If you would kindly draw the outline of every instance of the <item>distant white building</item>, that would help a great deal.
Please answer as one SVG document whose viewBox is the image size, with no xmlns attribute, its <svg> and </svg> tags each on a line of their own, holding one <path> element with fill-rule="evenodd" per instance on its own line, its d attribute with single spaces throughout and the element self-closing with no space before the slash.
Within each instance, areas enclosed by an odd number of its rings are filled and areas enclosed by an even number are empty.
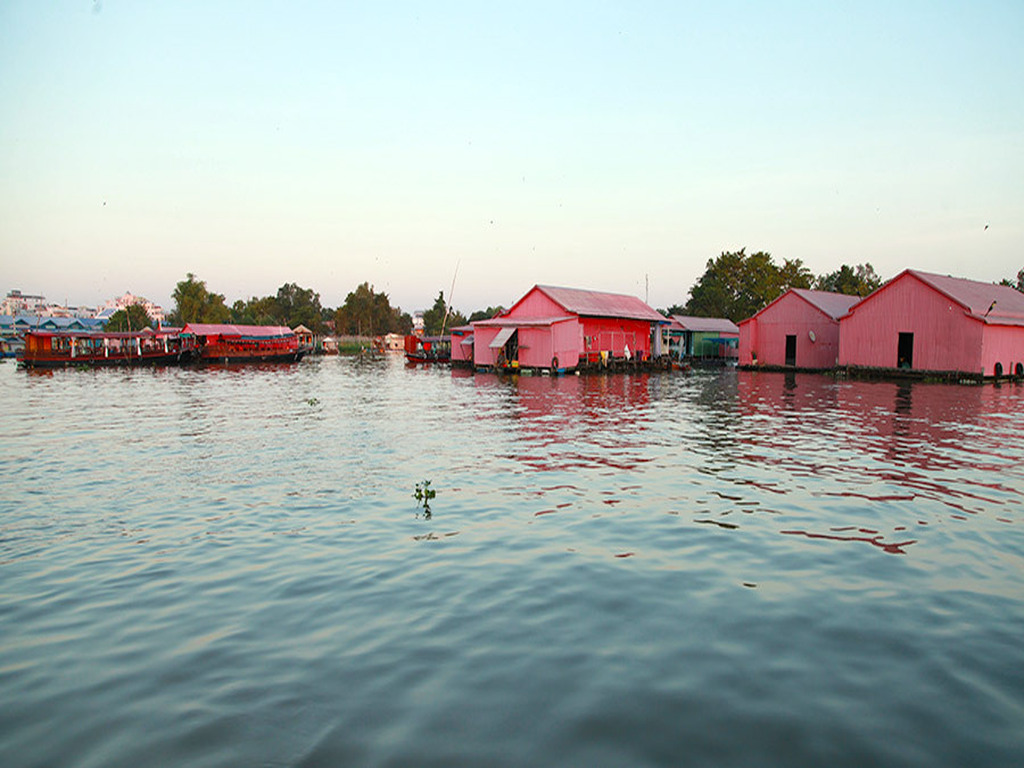
<svg viewBox="0 0 1024 768">
<path fill-rule="evenodd" d="M 24 294 L 19 290 L 10 290 L 0 307 L 0 314 L 13 316 L 21 314 L 44 315 L 47 308 L 47 303 L 45 297 L 41 295 Z"/>
<path fill-rule="evenodd" d="M 127 292 L 124 295 L 107 301 L 104 306 L 96 315 L 98 317 L 108 317 L 118 310 L 125 310 L 133 304 L 139 304 L 145 309 L 151 321 L 157 322 L 162 324 L 164 320 L 164 314 L 162 308 L 143 297 Z"/>
</svg>

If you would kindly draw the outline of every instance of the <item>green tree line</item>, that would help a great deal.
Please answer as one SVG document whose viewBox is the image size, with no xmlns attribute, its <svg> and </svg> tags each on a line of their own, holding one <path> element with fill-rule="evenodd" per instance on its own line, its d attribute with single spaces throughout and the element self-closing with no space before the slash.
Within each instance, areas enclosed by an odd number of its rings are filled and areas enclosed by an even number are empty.
<svg viewBox="0 0 1024 768">
<path fill-rule="evenodd" d="M 843 265 L 837 270 L 816 277 L 799 259 L 784 259 L 781 264 L 776 263 L 770 253 L 759 251 L 748 255 L 743 248 L 735 252 L 724 252 L 717 258 L 708 260 L 705 271 L 689 290 L 689 298 L 685 304 L 670 307 L 663 313 L 708 317 L 723 317 L 737 322 L 753 315 L 790 288 L 812 289 L 862 296 L 867 295 L 883 284 L 870 263 L 855 266 Z"/>
<path fill-rule="evenodd" d="M 194 273 L 187 273 L 185 280 L 178 282 L 172 295 L 174 307 L 166 319 L 169 325 L 182 326 L 190 322 L 260 325 L 306 326 L 318 335 L 333 332 L 340 335 L 375 336 L 390 333 L 410 334 L 414 325 L 410 315 L 391 305 L 388 295 L 365 282 L 356 287 L 336 310 L 322 306 L 319 293 L 290 282 L 280 287 L 275 295 L 238 300 L 228 307 L 224 295 L 213 292 Z M 754 314 L 790 288 L 807 288 L 865 297 L 883 283 L 870 263 L 853 266 L 845 264 L 835 271 L 816 276 L 798 259 L 785 259 L 779 265 L 768 252 L 760 251 L 748 255 L 744 250 L 725 252 L 707 262 L 706 269 L 689 290 L 687 302 L 661 310 L 666 315 L 676 314 L 709 317 L 725 317 L 737 322 Z M 436 335 L 460 325 L 495 316 L 506 310 L 501 306 L 490 306 L 466 316 L 448 304 L 441 290 L 430 309 L 423 311 L 424 333 Z M 137 330 L 153 324 L 142 306 L 137 304 L 117 311 L 105 325 L 107 330 Z M 1004 279 L 999 283 L 1024 292 L 1024 268 L 1013 279 Z"/>
</svg>

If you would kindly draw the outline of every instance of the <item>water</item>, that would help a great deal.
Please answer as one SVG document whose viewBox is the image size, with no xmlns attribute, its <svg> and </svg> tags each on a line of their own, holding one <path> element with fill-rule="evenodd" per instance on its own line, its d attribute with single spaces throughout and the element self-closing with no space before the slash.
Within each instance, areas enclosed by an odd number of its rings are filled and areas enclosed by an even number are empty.
<svg viewBox="0 0 1024 768">
<path fill-rule="evenodd" d="M 6 766 L 557 766 L 764 765 L 1007 766 L 1021 763 L 1024 746 L 1024 387 L 837 382 L 827 377 L 727 371 L 671 375 L 503 379 L 348 358 L 325 358 L 288 367 L 28 373 L 0 365 L 6 419 L 0 453 L 0 764 Z M 438 492 L 427 515 L 412 494 L 424 479 Z"/>
</svg>

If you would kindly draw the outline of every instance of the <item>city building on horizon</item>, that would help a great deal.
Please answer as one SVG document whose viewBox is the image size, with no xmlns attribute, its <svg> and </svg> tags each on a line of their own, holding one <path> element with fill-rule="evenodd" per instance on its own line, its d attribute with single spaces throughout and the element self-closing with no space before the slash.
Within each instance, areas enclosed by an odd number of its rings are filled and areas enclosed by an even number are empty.
<svg viewBox="0 0 1024 768">
<path fill-rule="evenodd" d="M 152 321 L 162 325 L 165 319 L 163 308 L 143 297 L 134 295 L 129 291 L 121 296 L 106 301 L 102 308 L 64 305 L 47 302 L 44 295 L 26 294 L 18 290 L 10 290 L 0 305 L 0 315 L 18 316 L 25 315 L 44 317 L 73 318 L 98 318 L 106 321 L 118 310 L 126 309 L 134 303 L 142 306 Z"/>
</svg>

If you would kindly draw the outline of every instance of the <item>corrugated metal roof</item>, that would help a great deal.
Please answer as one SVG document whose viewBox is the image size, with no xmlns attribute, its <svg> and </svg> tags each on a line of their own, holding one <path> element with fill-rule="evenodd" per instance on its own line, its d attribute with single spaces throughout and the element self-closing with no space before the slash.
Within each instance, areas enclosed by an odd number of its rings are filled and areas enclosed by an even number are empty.
<svg viewBox="0 0 1024 768">
<path fill-rule="evenodd" d="M 667 324 L 667 319 L 637 297 L 627 295 L 544 285 L 538 285 L 535 287 L 568 311 L 581 316 L 602 317 L 615 317 L 642 320 Z"/>
<path fill-rule="evenodd" d="M 961 305 L 971 314 L 989 324 L 1024 325 L 1024 294 L 1011 287 L 908 269 L 894 280 L 905 274 L 910 274 Z"/>
<path fill-rule="evenodd" d="M 503 327 L 493 340 L 489 344 L 489 348 L 502 348 L 508 340 L 517 329 L 514 327 Z"/>
<path fill-rule="evenodd" d="M 738 334 L 739 330 L 736 324 L 726 318 L 712 318 L 677 315 L 672 315 L 671 319 L 680 326 L 682 330 L 697 332 L 705 332 L 734 333 Z"/>
<path fill-rule="evenodd" d="M 556 316 L 558 317 L 538 318 L 516 318 L 500 317 L 484 320 L 476 321 L 471 325 L 475 328 L 480 327 L 540 327 L 552 325 L 560 322 L 564 322 L 574 320 L 575 316 Z"/>
<path fill-rule="evenodd" d="M 847 313 L 853 305 L 861 301 L 862 297 L 824 291 L 820 291 L 807 289 L 793 288 L 792 292 L 798 295 L 829 316 L 836 320 Z"/>
<path fill-rule="evenodd" d="M 285 326 L 262 326 L 219 324 L 205 324 L 189 323 L 183 328 L 182 333 L 200 336 L 214 336 L 218 335 L 229 336 L 237 336 L 247 338 L 262 338 L 294 335 L 291 329 Z"/>
</svg>

